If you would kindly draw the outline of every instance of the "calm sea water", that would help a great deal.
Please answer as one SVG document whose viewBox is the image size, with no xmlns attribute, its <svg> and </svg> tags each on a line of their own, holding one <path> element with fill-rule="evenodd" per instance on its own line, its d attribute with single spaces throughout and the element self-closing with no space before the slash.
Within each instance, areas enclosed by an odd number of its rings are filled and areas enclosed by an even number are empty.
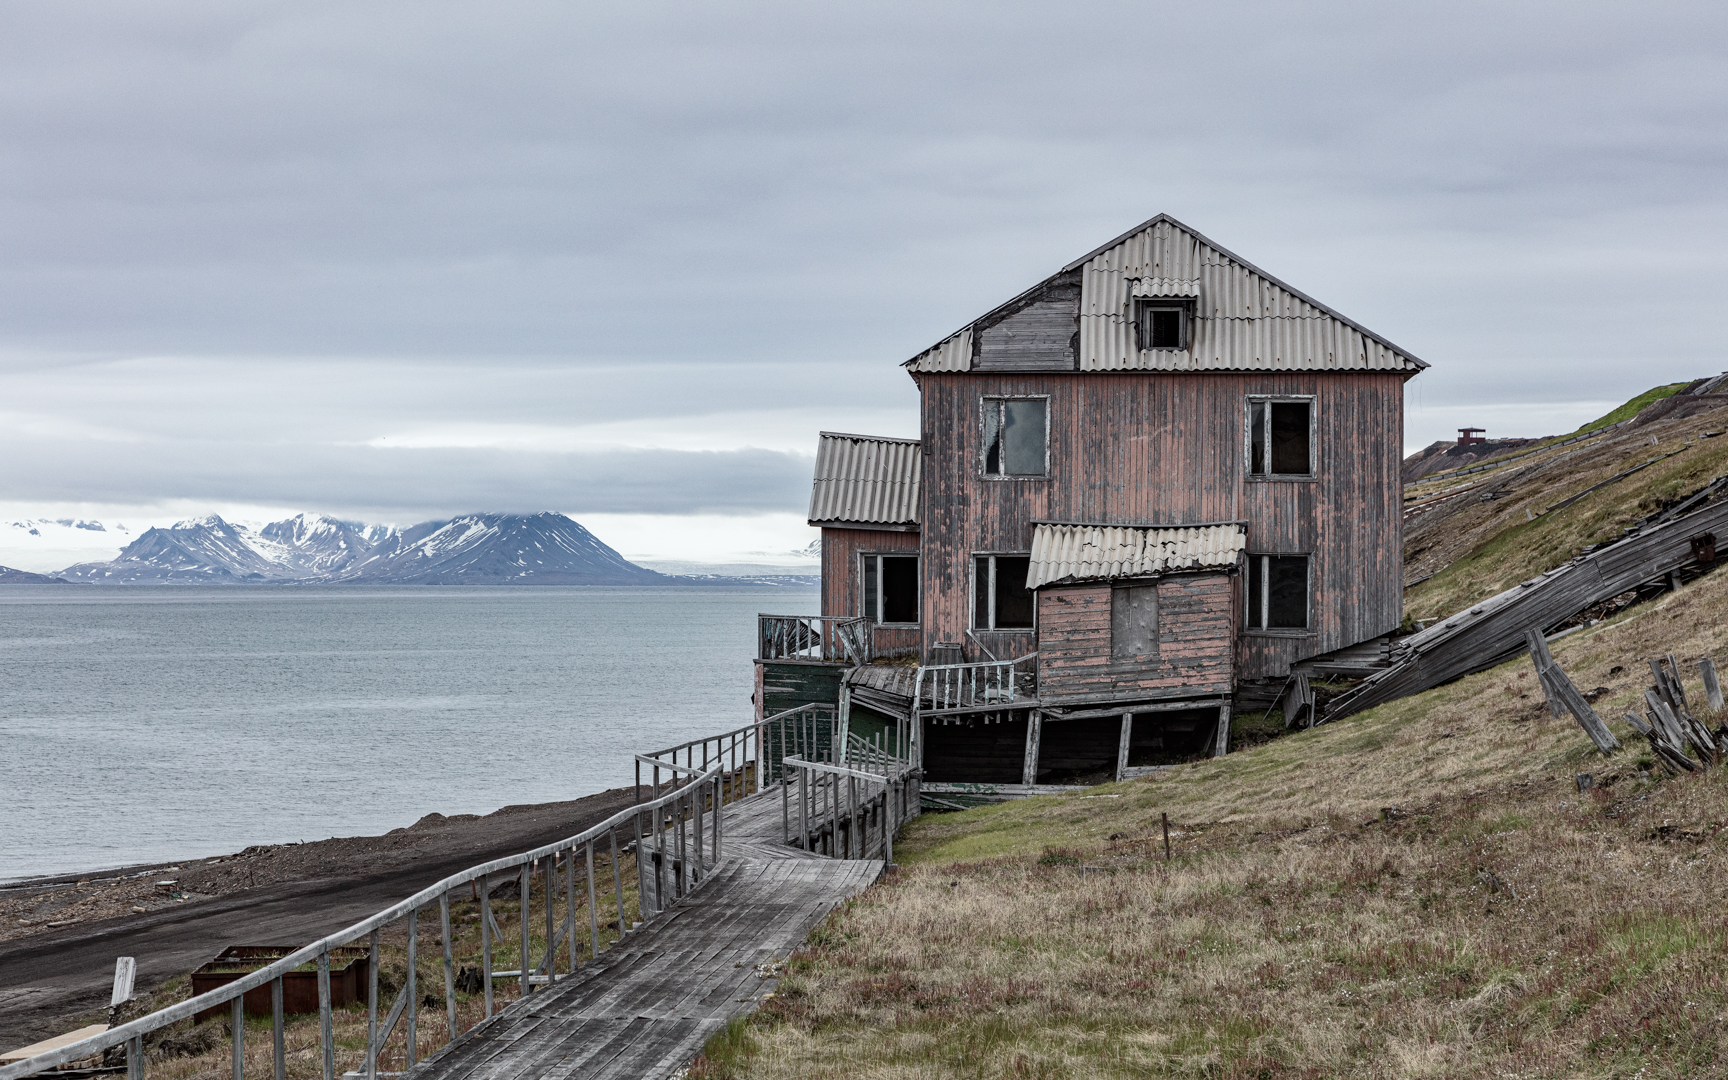
<svg viewBox="0 0 1728 1080">
<path fill-rule="evenodd" d="M 127 588 L 0 586 L 0 879 L 228 853 L 249 845 L 377 833 L 410 824 L 426 813 L 486 813 L 508 804 L 564 800 L 632 782 L 632 755 L 749 721 L 756 612 L 812 614 L 820 607 L 816 590 L 757 588 Z"/>
</svg>

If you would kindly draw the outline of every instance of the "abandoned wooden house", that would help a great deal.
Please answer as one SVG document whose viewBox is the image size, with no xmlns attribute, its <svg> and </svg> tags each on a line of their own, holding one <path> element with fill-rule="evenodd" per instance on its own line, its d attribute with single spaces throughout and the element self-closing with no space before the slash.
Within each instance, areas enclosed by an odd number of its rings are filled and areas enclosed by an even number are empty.
<svg viewBox="0 0 1728 1080">
<path fill-rule="evenodd" d="M 757 701 L 761 716 L 802 702 L 831 701 L 855 735 L 909 739 L 929 782 L 1040 786 L 1228 748 L 1232 709 L 1269 704 L 1292 671 L 1371 665 L 1402 618 L 1401 457 L 1404 383 L 1426 366 L 1421 360 L 1163 214 L 1073 262 L 905 363 L 921 394 L 921 440 L 822 434 L 808 519 L 822 530 L 822 618 L 762 617 Z"/>
</svg>

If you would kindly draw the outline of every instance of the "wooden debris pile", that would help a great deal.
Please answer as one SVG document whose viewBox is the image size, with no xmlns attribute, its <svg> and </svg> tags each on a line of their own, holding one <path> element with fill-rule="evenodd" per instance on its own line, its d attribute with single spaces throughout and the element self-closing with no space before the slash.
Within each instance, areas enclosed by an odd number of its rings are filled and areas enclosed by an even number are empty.
<svg viewBox="0 0 1728 1080">
<path fill-rule="evenodd" d="M 1671 654 L 1649 662 L 1656 683 L 1644 695 L 1647 707 L 1646 716 L 1642 718 L 1631 712 L 1624 713 L 1625 720 L 1648 740 L 1657 759 L 1669 773 L 1691 772 L 1719 763 L 1723 754 L 1728 752 L 1728 724 L 1721 725 L 1714 731 L 1691 714 L 1676 658 Z M 1723 697 L 1713 660 L 1705 656 L 1699 660 L 1699 669 L 1706 693 L 1707 705 L 1713 714 L 1723 709 Z M 1697 752 L 1697 761 L 1693 761 L 1685 752 L 1688 745 Z"/>
</svg>

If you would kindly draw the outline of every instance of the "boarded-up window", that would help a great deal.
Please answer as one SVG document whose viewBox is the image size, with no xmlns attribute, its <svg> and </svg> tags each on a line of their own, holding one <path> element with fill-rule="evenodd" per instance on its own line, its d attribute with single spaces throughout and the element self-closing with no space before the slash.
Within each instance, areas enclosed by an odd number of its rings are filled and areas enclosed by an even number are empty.
<svg viewBox="0 0 1728 1080">
<path fill-rule="evenodd" d="M 975 557 L 973 578 L 974 596 L 973 628 L 992 630 L 1029 629 L 1034 627 L 1034 595 L 1026 586 L 1030 560 L 1026 555 L 982 555 Z"/>
<path fill-rule="evenodd" d="M 1111 634 L 1112 656 L 1114 660 L 1125 661 L 1156 657 L 1158 649 L 1157 606 L 1157 589 L 1155 585 L 1136 585 L 1112 588 L 1111 601 Z"/>
<path fill-rule="evenodd" d="M 864 593 L 863 615 L 881 623 L 898 624 L 917 624 L 919 620 L 918 560 L 916 556 L 871 555 L 863 555 Z"/>
<path fill-rule="evenodd" d="M 1267 399 L 1249 399 L 1249 472 L 1255 475 L 1310 475 L 1313 471 L 1311 445 L 1312 402 L 1308 400 L 1286 401 Z"/>
<path fill-rule="evenodd" d="M 1302 629 L 1309 625 L 1309 557 L 1301 555 L 1251 555 L 1247 556 L 1248 565 L 1246 626 L 1257 629 Z"/>
<path fill-rule="evenodd" d="M 992 398 L 983 398 L 984 475 L 1006 477 L 1047 475 L 1047 398 Z"/>
</svg>

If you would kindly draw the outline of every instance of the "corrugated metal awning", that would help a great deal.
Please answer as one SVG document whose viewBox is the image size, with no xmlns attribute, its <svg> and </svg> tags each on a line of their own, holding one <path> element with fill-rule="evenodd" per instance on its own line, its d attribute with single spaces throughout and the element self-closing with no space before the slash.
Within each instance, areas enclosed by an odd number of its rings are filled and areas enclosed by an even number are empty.
<svg viewBox="0 0 1728 1080">
<path fill-rule="evenodd" d="M 1187 279 L 1148 277 L 1132 279 L 1131 296 L 1137 298 L 1176 297 L 1198 298 L 1200 291 L 1200 282 L 1199 278 Z"/>
<path fill-rule="evenodd" d="M 1034 530 L 1027 587 L 1033 589 L 1054 583 L 1152 576 L 1176 571 L 1210 569 L 1228 570 L 1236 566 L 1245 547 L 1246 527 L 1240 523 L 1146 527 L 1077 524 L 1036 524 Z"/>
<path fill-rule="evenodd" d="M 920 522 L 922 449 L 918 441 L 821 432 L 809 514 L 810 524 L 832 523 L 916 528 Z"/>
</svg>

